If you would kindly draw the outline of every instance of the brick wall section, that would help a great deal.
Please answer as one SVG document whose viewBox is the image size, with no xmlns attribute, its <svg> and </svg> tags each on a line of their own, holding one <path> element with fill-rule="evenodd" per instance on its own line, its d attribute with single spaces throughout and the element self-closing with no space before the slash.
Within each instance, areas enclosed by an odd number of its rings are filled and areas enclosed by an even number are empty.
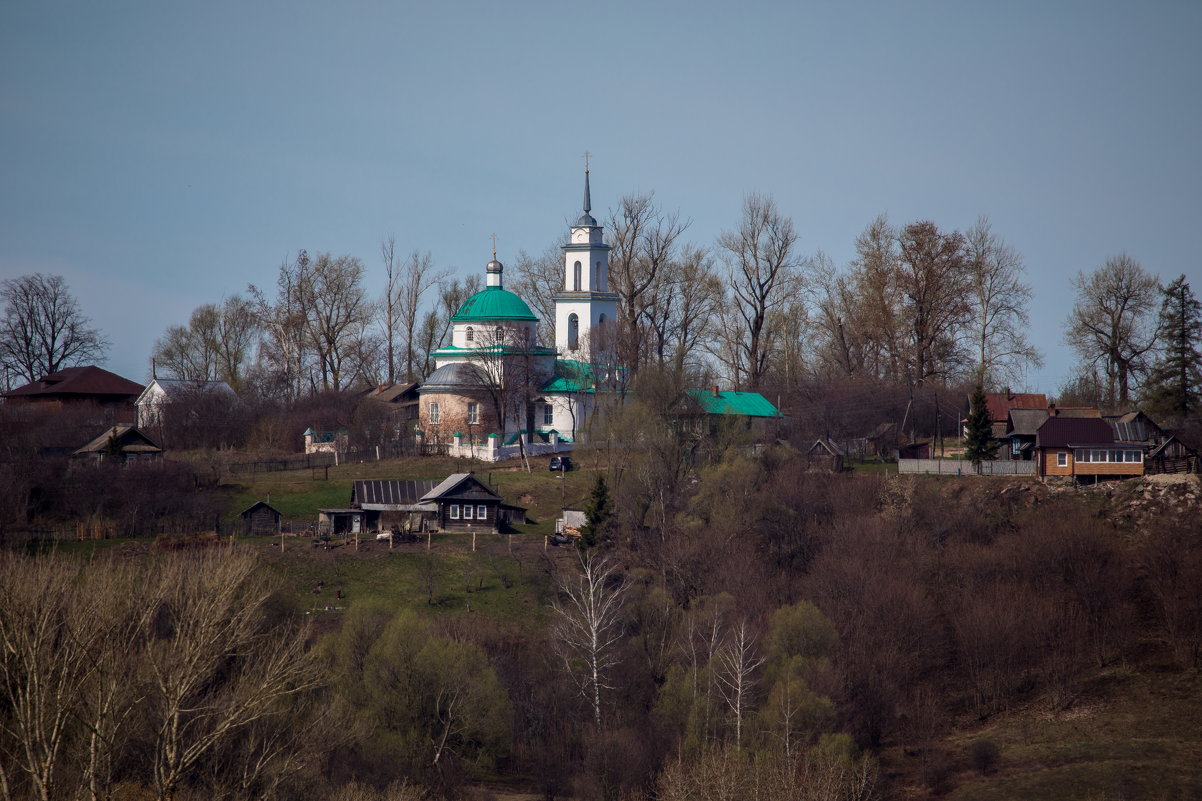
<svg viewBox="0 0 1202 801">
<path fill-rule="evenodd" d="M 501 431 L 488 393 L 483 391 L 476 393 L 468 391 L 460 393 L 423 393 L 420 397 L 419 429 L 424 432 L 426 443 L 449 443 L 453 441 L 453 435 L 458 432 L 463 434 L 465 445 L 474 436 L 479 444 L 483 444 L 488 434 Z M 478 424 L 469 425 L 467 419 L 468 405 L 472 401 L 480 404 Z M 440 423 L 434 424 L 429 422 L 429 405 L 432 401 L 440 404 Z"/>
</svg>

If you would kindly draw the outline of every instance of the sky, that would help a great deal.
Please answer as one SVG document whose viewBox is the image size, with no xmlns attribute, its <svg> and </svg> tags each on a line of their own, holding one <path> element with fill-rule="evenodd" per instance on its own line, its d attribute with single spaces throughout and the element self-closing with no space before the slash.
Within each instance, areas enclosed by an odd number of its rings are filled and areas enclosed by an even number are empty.
<svg viewBox="0 0 1202 801">
<path fill-rule="evenodd" d="M 256 286 L 271 288 L 279 265 L 300 249 L 361 258 L 373 293 L 383 292 L 380 242 L 394 234 L 399 251 L 430 251 L 436 265 L 462 275 L 484 271 L 495 232 L 501 261 L 560 242 L 581 206 L 583 152 L 591 152 L 593 214 L 600 218 L 625 194 L 652 191 L 661 207 L 691 221 L 685 239 L 703 246 L 736 225 L 745 195 L 767 193 L 795 223 L 804 253 L 824 252 L 842 269 L 854 256 L 854 238 L 880 213 L 896 224 L 932 219 L 941 229 L 966 229 L 984 214 L 1000 237 L 1022 254 L 1034 294 L 1030 334 L 1047 359 L 1024 388 L 1053 394 L 1072 372 L 1075 356 L 1062 342 L 1076 275 L 1125 252 L 1166 281 L 1184 273 L 1202 295 L 1202 46 L 1202 2 L 922 2 L 726 2 L 667 0 L 604 3 L 245 0 L 238 2 L 7 0 L 0 4 L 0 280 L 37 272 L 64 276 L 86 315 L 113 342 L 105 367 L 144 382 L 155 340 L 197 307 Z"/>
</svg>

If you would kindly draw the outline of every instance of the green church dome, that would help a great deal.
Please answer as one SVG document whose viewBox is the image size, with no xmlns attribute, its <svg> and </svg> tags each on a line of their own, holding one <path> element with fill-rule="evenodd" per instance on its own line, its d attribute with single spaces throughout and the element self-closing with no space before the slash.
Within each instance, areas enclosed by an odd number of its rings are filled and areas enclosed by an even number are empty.
<svg viewBox="0 0 1202 801">
<path fill-rule="evenodd" d="M 453 322 L 501 320 L 521 320 L 538 321 L 526 303 L 517 295 L 498 286 L 490 286 L 472 296 L 464 302 L 458 313 L 451 318 Z"/>
</svg>

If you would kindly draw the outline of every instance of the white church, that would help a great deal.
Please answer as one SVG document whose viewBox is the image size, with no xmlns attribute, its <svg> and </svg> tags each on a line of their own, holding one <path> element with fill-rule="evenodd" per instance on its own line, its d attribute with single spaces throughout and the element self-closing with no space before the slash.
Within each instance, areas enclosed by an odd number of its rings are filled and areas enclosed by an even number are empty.
<svg viewBox="0 0 1202 801">
<path fill-rule="evenodd" d="M 608 289 L 609 246 L 604 243 L 602 227 L 591 214 L 589 171 L 585 171 L 583 214 L 570 229 L 570 241 L 562 247 L 564 254 L 563 286 L 555 296 L 555 347 L 538 346 L 538 318 L 520 296 L 503 288 L 504 266 L 494 257 L 486 266 L 486 288 L 467 299 L 452 319 L 451 344 L 432 353 L 436 368 L 419 389 L 419 442 L 445 446 L 451 455 L 490 460 L 506 459 L 516 455 L 520 440 L 529 455 L 569 451 L 598 407 L 598 398 L 614 391 L 620 374 L 612 356 L 618 297 Z"/>
</svg>

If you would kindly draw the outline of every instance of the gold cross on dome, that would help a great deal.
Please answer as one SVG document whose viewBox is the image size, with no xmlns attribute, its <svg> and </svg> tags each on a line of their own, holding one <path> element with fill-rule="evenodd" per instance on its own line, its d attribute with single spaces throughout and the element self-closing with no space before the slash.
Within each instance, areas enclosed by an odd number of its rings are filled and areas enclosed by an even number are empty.
<svg viewBox="0 0 1202 801">
<path fill-rule="evenodd" d="M 490 237 L 492 241 L 492 254 L 495 261 L 497 251 L 496 248 L 497 236 L 494 232 Z"/>
</svg>

